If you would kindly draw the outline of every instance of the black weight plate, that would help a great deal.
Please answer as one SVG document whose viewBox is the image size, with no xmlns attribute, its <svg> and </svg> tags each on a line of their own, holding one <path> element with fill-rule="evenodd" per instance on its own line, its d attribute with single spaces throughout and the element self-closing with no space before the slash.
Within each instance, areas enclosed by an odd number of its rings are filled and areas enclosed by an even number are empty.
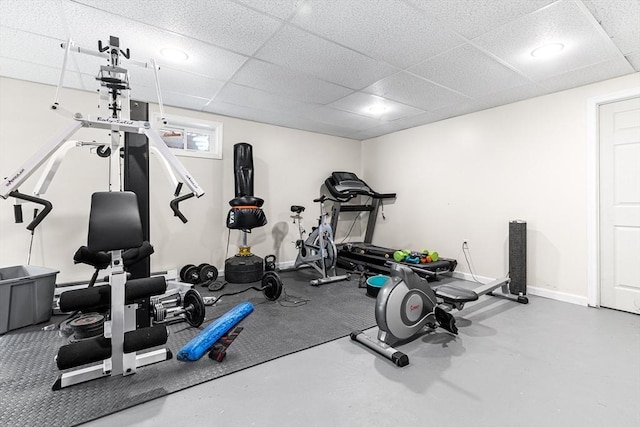
<svg viewBox="0 0 640 427">
<path fill-rule="evenodd" d="M 215 281 L 207 285 L 208 290 L 213 292 L 222 290 L 226 285 L 227 282 L 223 281 Z"/>
<path fill-rule="evenodd" d="M 186 282 L 186 270 L 190 268 L 195 266 L 192 264 L 188 264 L 184 266 L 183 266 L 181 270 L 180 271 L 179 276 L 181 280 L 181 281 Z"/>
<path fill-rule="evenodd" d="M 192 266 L 186 269 L 184 275 L 185 275 L 184 280 L 186 282 L 192 284 L 196 284 L 200 282 L 200 278 L 199 271 L 198 267 L 197 267 L 193 265 Z"/>
<path fill-rule="evenodd" d="M 282 282 L 277 273 L 271 271 L 264 274 L 262 281 L 262 291 L 266 299 L 270 301 L 274 301 L 278 299 L 282 292 Z"/>
<path fill-rule="evenodd" d="M 205 305 L 203 300 L 201 296 L 197 291 L 190 289 L 185 293 L 184 300 L 185 316 L 186 320 L 191 326 L 195 327 L 199 327 L 203 322 L 205 318 Z"/>
<path fill-rule="evenodd" d="M 216 280 L 218 276 L 218 271 L 216 267 L 208 264 L 206 264 L 200 268 L 199 273 L 200 281 L 206 284 L 207 282 L 211 282 Z"/>
<path fill-rule="evenodd" d="M 70 321 L 69 324 L 72 327 L 90 327 L 104 322 L 104 316 L 100 314 L 96 313 L 88 313 L 90 314 L 85 314 L 81 316 Z"/>
</svg>

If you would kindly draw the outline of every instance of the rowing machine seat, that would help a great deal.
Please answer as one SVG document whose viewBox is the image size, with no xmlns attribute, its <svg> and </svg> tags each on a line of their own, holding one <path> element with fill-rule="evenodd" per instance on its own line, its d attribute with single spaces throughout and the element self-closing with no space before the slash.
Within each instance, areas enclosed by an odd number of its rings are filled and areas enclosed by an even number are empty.
<svg viewBox="0 0 640 427">
<path fill-rule="evenodd" d="M 477 293 L 471 290 L 460 288 L 450 285 L 443 285 L 438 287 L 435 291 L 436 296 L 442 299 L 446 303 L 452 304 L 469 302 L 478 300 L 479 297 Z"/>
</svg>

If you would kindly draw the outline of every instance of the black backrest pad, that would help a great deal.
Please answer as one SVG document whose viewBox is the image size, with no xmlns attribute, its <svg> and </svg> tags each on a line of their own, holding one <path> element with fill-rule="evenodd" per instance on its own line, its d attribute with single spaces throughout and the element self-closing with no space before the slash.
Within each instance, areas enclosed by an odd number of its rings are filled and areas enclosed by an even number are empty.
<svg viewBox="0 0 640 427">
<path fill-rule="evenodd" d="M 143 242 L 143 233 L 136 194 L 132 192 L 97 192 L 92 195 L 87 246 L 90 251 L 107 251 L 139 247 Z"/>
<path fill-rule="evenodd" d="M 235 185 L 235 197 L 249 196 L 253 196 L 254 187 L 253 178 L 254 174 L 253 165 L 252 146 L 247 143 L 238 143 L 234 145 L 234 163 Z"/>
</svg>

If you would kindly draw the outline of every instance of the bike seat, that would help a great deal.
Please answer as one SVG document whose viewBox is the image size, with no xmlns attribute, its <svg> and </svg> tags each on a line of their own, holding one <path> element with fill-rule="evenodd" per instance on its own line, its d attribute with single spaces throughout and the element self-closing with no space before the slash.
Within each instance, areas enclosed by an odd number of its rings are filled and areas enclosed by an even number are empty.
<svg viewBox="0 0 640 427">
<path fill-rule="evenodd" d="M 305 207 L 297 205 L 292 205 L 290 209 L 291 209 L 291 213 L 292 212 L 299 214 L 305 211 Z"/>
<path fill-rule="evenodd" d="M 473 301 L 477 301 L 479 297 L 477 293 L 471 290 L 460 288 L 450 285 L 442 285 L 435 290 L 436 296 L 442 298 L 445 303 L 461 303 Z"/>
</svg>

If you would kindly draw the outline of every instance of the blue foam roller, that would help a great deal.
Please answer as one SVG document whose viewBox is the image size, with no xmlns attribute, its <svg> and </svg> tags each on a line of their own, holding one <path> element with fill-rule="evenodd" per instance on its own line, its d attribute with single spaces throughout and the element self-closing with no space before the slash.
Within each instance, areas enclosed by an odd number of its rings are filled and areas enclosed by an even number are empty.
<svg viewBox="0 0 640 427">
<path fill-rule="evenodd" d="M 254 308 L 252 304 L 248 302 L 244 302 L 239 304 L 221 316 L 208 326 L 180 349 L 177 355 L 177 359 L 183 361 L 197 361 L 226 333 L 252 312 Z"/>
</svg>

